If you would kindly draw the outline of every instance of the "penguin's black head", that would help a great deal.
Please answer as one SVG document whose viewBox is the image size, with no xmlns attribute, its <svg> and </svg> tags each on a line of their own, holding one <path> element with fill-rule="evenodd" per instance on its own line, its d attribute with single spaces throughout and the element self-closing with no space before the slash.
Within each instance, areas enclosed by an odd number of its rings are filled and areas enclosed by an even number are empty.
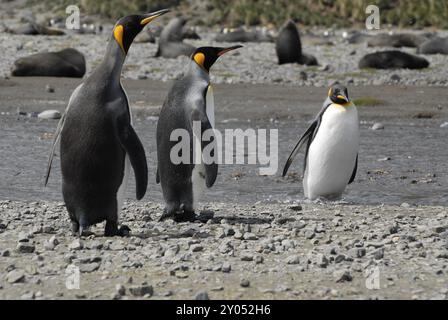
<svg viewBox="0 0 448 320">
<path fill-rule="evenodd" d="M 156 18 L 164 14 L 169 12 L 171 10 L 165 9 L 156 12 L 139 15 L 131 15 L 121 18 L 116 24 L 114 28 L 113 33 L 114 38 L 122 49 L 126 55 L 134 39 L 143 29 L 149 23 Z"/>
<path fill-rule="evenodd" d="M 328 96 L 332 102 L 337 104 L 344 105 L 350 102 L 348 94 L 348 91 L 346 87 L 338 83 L 336 83 L 331 86 L 328 93 Z"/>
<path fill-rule="evenodd" d="M 201 47 L 196 49 L 191 58 L 200 66 L 208 72 L 213 64 L 214 64 L 219 57 L 228 52 L 243 47 L 240 45 L 229 47 L 228 48 L 216 47 Z"/>
</svg>

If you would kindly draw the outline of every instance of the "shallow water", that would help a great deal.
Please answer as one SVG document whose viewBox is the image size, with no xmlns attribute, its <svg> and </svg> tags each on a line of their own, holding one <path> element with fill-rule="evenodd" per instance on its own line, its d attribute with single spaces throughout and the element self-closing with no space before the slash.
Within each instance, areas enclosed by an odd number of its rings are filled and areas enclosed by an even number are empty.
<svg viewBox="0 0 448 320">
<path fill-rule="evenodd" d="M 370 131 L 371 123 L 361 123 L 361 141 L 358 170 L 356 181 L 347 188 L 344 200 L 351 203 L 362 204 L 400 204 L 404 202 L 421 205 L 448 205 L 448 169 L 446 162 L 448 155 L 446 148 L 447 130 L 437 124 L 441 121 L 425 120 L 395 123 L 393 118 L 390 122 L 383 122 L 386 130 Z M 23 116 L 1 115 L 0 120 L 2 137 L 0 141 L 1 158 L 0 177 L 0 199 L 35 200 L 62 200 L 60 189 L 61 183 L 59 157 L 56 157 L 48 187 L 43 187 L 47 159 L 52 139 L 42 138 L 43 134 L 54 132 L 58 122 L 54 120 L 40 120 Z M 259 165 L 220 165 L 218 178 L 212 189 L 206 190 L 203 201 L 223 201 L 237 203 L 303 201 L 301 178 L 302 156 L 297 157 L 289 171 L 295 176 L 285 179 L 281 177 L 283 165 L 301 133 L 307 128 L 309 118 L 301 121 L 282 121 L 278 122 L 264 121 L 218 121 L 215 127 L 219 130 L 240 128 L 244 130 L 248 128 L 279 129 L 279 161 L 277 174 L 273 176 L 259 176 Z M 136 119 L 134 125 L 146 149 L 149 169 L 149 188 L 144 200 L 162 201 L 161 187 L 155 183 L 156 160 L 155 136 L 156 122 L 153 116 L 147 119 Z M 134 183 L 132 178 L 127 194 L 129 198 L 135 197 Z M 390 160 L 379 162 L 388 156 Z"/>
</svg>

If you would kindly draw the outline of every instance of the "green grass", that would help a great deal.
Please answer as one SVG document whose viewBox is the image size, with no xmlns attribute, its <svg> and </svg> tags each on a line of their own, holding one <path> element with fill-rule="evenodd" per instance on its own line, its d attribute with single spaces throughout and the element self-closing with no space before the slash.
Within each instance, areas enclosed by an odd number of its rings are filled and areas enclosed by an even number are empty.
<svg viewBox="0 0 448 320">
<path fill-rule="evenodd" d="M 385 103 L 385 101 L 376 98 L 370 97 L 359 97 L 361 98 L 354 99 L 353 103 L 357 106 L 373 106 L 384 105 Z"/>
</svg>

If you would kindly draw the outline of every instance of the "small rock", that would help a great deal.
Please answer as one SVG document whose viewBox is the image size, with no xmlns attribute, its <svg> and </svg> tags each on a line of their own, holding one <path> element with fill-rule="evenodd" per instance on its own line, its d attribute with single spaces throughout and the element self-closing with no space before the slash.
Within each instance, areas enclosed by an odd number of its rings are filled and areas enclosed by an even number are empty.
<svg viewBox="0 0 448 320">
<path fill-rule="evenodd" d="M 110 250 L 115 251 L 121 251 L 125 249 L 125 245 L 124 245 L 123 241 L 119 240 L 115 241 L 114 241 L 109 245 Z"/>
<path fill-rule="evenodd" d="M 371 126 L 371 130 L 375 130 L 374 131 L 378 130 L 382 130 L 384 129 L 384 125 L 381 123 L 374 123 L 372 127 Z"/>
<path fill-rule="evenodd" d="M 351 248 L 348 253 L 350 257 L 355 258 L 360 258 L 364 257 L 366 253 L 366 249 L 364 248 Z"/>
<path fill-rule="evenodd" d="M 153 294 L 153 288 L 152 286 L 147 284 L 148 283 L 143 283 L 142 285 L 134 286 L 129 287 L 129 292 L 134 296 L 142 297 L 146 295 L 152 296 Z"/>
<path fill-rule="evenodd" d="M 124 296 L 126 293 L 126 289 L 123 284 L 118 284 L 115 286 L 116 292 L 119 296 Z"/>
<path fill-rule="evenodd" d="M 55 110 L 47 110 L 40 113 L 39 113 L 37 117 L 41 119 L 59 119 L 61 118 L 61 114 L 59 111 Z"/>
<path fill-rule="evenodd" d="M 259 255 L 255 257 L 255 262 L 256 264 L 260 264 L 264 262 L 264 260 L 263 256 L 259 256 Z"/>
<path fill-rule="evenodd" d="M 292 255 L 286 258 L 286 263 L 289 264 L 293 265 L 295 264 L 299 264 L 300 262 L 300 257 L 297 255 Z"/>
<path fill-rule="evenodd" d="M 18 240 L 19 243 L 24 242 L 29 242 L 29 238 L 28 234 L 22 231 L 22 232 L 19 233 Z"/>
<path fill-rule="evenodd" d="M 253 261 L 253 256 L 250 254 L 246 253 L 241 256 L 241 261 Z"/>
<path fill-rule="evenodd" d="M 440 127 L 441 128 L 443 128 L 448 127 L 448 122 L 445 122 L 441 124 Z"/>
<path fill-rule="evenodd" d="M 19 253 L 33 253 L 35 249 L 35 246 L 30 244 L 24 243 L 19 243 L 16 248 Z"/>
<path fill-rule="evenodd" d="M 390 78 L 392 81 L 398 82 L 402 79 L 401 78 L 400 76 L 396 74 L 392 74 Z"/>
<path fill-rule="evenodd" d="M 6 279 L 9 283 L 19 283 L 24 282 L 25 278 L 25 276 L 24 271 L 15 269 L 11 271 L 7 274 Z"/>
<path fill-rule="evenodd" d="M 31 300 L 35 299 L 35 295 L 34 292 L 30 291 L 28 292 L 27 292 L 21 296 L 21 299 L 26 300 Z"/>
<path fill-rule="evenodd" d="M 246 232 L 243 237 L 245 241 L 246 240 L 258 240 L 258 237 L 254 234 L 250 232 Z"/>
<path fill-rule="evenodd" d="M 372 252 L 372 256 L 373 256 L 375 260 L 379 260 L 383 259 L 384 255 L 384 248 L 380 248 Z"/>
<path fill-rule="evenodd" d="M 53 93 L 55 92 L 55 89 L 51 86 L 47 84 L 45 88 L 46 92 Z"/>
<path fill-rule="evenodd" d="M 45 249 L 50 251 L 55 249 L 55 248 L 59 243 L 59 242 L 54 234 L 49 240 L 44 243 L 44 247 Z"/>
<path fill-rule="evenodd" d="M 229 273 L 231 270 L 231 264 L 229 262 L 225 262 L 222 264 L 221 271 L 225 273 Z"/>
<path fill-rule="evenodd" d="M 250 281 L 246 279 L 242 279 L 240 283 L 240 285 L 241 287 L 246 288 L 250 286 Z"/>
<path fill-rule="evenodd" d="M 93 262 L 94 263 L 89 263 L 80 265 L 79 270 L 84 273 L 90 273 L 99 269 L 100 265 L 99 263 Z"/>
<path fill-rule="evenodd" d="M 195 297 L 195 300 L 210 300 L 207 292 L 205 291 L 201 291 L 197 293 Z"/>
<path fill-rule="evenodd" d="M 83 243 L 80 239 L 76 239 L 74 240 L 69 244 L 68 248 L 71 250 L 81 250 L 83 247 Z"/>
<path fill-rule="evenodd" d="M 243 233 L 241 231 L 237 230 L 236 232 L 235 230 L 234 237 L 234 238 L 239 240 L 243 239 Z"/>
<path fill-rule="evenodd" d="M 300 71 L 299 76 L 300 80 L 306 81 L 308 77 L 306 72 L 304 71 Z"/>
<path fill-rule="evenodd" d="M 288 207 L 290 210 L 295 211 L 302 211 L 302 209 L 303 209 L 301 205 L 292 205 Z"/>
<path fill-rule="evenodd" d="M 193 252 L 199 252 L 203 250 L 203 246 L 199 244 L 194 244 L 190 246 L 190 250 Z"/>
<path fill-rule="evenodd" d="M 336 270 L 333 274 L 333 275 L 335 282 L 339 283 L 352 281 L 352 277 L 349 271 L 345 270 Z"/>
</svg>

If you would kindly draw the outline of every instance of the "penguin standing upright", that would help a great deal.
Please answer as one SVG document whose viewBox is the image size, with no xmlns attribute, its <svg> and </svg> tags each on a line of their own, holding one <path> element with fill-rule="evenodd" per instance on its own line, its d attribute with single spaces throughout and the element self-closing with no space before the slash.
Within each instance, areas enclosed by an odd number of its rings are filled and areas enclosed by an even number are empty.
<svg viewBox="0 0 448 320">
<path fill-rule="evenodd" d="M 72 224 L 72 232 L 81 234 L 90 226 L 105 220 L 105 236 L 126 235 L 130 229 L 125 226 L 118 229 L 118 214 L 121 209 L 126 189 L 128 172 L 131 164 L 134 170 L 136 182 L 136 194 L 138 201 L 145 195 L 147 187 L 147 165 L 144 148 L 133 128 L 128 99 L 120 80 L 123 63 L 133 40 L 142 29 L 155 18 L 169 11 L 163 10 L 154 13 L 127 16 L 119 20 L 115 26 L 103 61 L 82 84 L 75 89 L 69 101 L 67 109 L 58 126 L 47 170 L 46 185 L 50 173 L 55 147 L 60 138 L 60 146 L 63 196 Z"/>
<path fill-rule="evenodd" d="M 161 110 L 157 126 L 157 157 L 158 161 L 157 178 L 157 183 L 161 183 L 163 194 L 166 204 L 162 220 L 169 217 L 177 221 L 192 221 L 195 217 L 194 213 L 200 196 L 205 188 L 212 187 L 217 177 L 218 166 L 217 162 L 207 163 L 193 163 L 193 152 L 194 122 L 200 123 L 200 134 L 214 126 L 214 104 L 212 88 L 210 84 L 209 70 L 219 57 L 225 53 L 241 47 L 240 45 L 227 48 L 211 47 L 202 47 L 195 50 L 191 57 L 191 61 L 188 69 L 183 77 L 175 82 L 168 95 Z M 178 142 L 171 140 L 172 132 L 177 129 L 182 129 L 189 133 L 190 153 L 187 157 L 190 162 L 175 163 L 171 157 L 171 151 Z M 201 152 L 215 139 L 211 138 L 205 142 L 201 140 Z"/>
<path fill-rule="evenodd" d="M 356 106 L 351 102 L 348 96 L 347 88 L 339 84 L 335 84 L 330 89 L 323 107 L 316 118 L 301 137 L 286 162 L 282 175 L 285 176 L 292 161 L 302 147 L 306 146 L 303 184 L 305 197 L 313 200 L 319 198 L 335 200 L 341 197 L 347 185 L 353 182 L 356 175 L 358 159 L 359 141 L 359 124 Z"/>
</svg>

